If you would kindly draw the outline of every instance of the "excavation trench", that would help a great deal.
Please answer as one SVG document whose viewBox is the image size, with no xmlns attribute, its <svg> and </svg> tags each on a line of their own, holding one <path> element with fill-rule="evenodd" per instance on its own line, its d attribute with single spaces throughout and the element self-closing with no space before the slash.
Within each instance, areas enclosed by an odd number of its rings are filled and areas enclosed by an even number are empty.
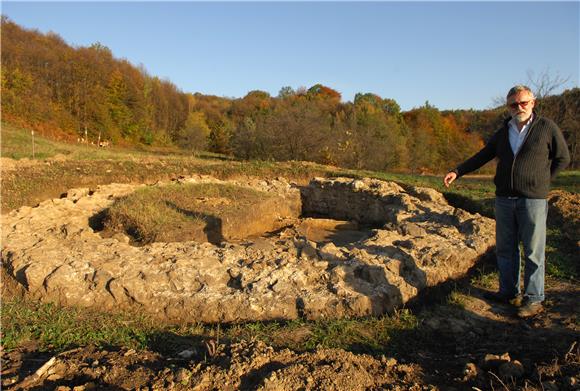
<svg viewBox="0 0 580 391">
<path fill-rule="evenodd" d="M 309 199 L 313 193 L 306 188 L 301 190 L 299 199 L 296 192 L 291 196 L 252 191 L 241 186 L 234 188 L 229 185 L 215 184 L 210 187 L 206 184 L 187 184 L 180 186 L 169 186 L 153 193 L 147 188 L 116 200 L 111 207 L 104 210 L 89 219 L 89 226 L 104 238 L 116 238 L 135 246 L 142 246 L 156 242 L 183 242 L 194 241 L 200 243 L 208 242 L 216 245 L 249 242 L 262 238 L 274 237 L 281 229 L 294 229 L 298 235 L 317 244 L 332 243 L 340 247 L 370 237 L 374 228 L 381 228 L 386 221 L 375 215 L 370 222 L 356 220 L 359 216 L 350 216 L 326 209 L 322 214 L 317 205 Z M 349 218 L 349 220 L 337 220 L 334 216 Z"/>
<path fill-rule="evenodd" d="M 423 290 L 465 273 L 493 244 L 494 223 L 490 219 L 454 208 L 435 190 L 417 187 L 405 190 L 396 184 L 372 179 L 316 178 L 301 188 L 282 179 L 223 181 L 208 177 L 191 177 L 175 183 L 144 186 L 114 184 L 100 187 L 89 194 L 88 189 L 70 190 L 65 198 L 46 201 L 35 208 L 22 208 L 2 217 L 3 271 L 26 296 L 40 301 L 110 310 L 130 309 L 144 312 L 168 322 L 234 322 L 304 318 L 311 319 L 387 314 L 415 297 Z M 166 186 L 226 186 L 230 193 L 215 196 L 175 197 L 162 201 L 171 207 L 150 221 L 158 223 L 174 211 L 185 216 L 179 224 L 160 225 L 143 241 L 146 235 L 135 231 L 136 222 L 124 217 L 111 218 L 116 203 L 142 191 L 155 192 Z M 188 216 L 199 226 L 189 226 Z"/>
</svg>

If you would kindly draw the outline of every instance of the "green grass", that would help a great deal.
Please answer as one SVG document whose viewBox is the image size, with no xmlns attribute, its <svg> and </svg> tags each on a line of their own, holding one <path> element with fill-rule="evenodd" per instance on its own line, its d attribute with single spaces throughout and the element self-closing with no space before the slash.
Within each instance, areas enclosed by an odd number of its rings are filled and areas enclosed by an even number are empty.
<svg viewBox="0 0 580 391">
<path fill-rule="evenodd" d="M 396 340 L 402 331 L 415 330 L 418 326 L 417 319 L 407 308 L 391 314 L 378 317 L 307 321 L 299 319 L 287 322 L 256 322 L 234 326 L 228 330 L 229 337 L 235 339 L 258 339 L 278 348 L 290 348 L 297 351 L 312 350 L 318 348 L 338 348 L 362 353 L 379 354 L 386 352 Z"/>
<path fill-rule="evenodd" d="M 486 289 L 490 289 L 496 286 L 499 278 L 498 273 L 496 269 L 489 271 L 483 266 L 477 273 L 474 277 L 471 278 L 471 284 L 477 287 L 485 288 Z"/>
<path fill-rule="evenodd" d="M 5 349 L 10 350 L 25 342 L 34 341 L 39 344 L 39 350 L 55 350 L 60 351 L 73 347 L 93 344 L 98 346 L 119 345 L 137 348 L 147 347 L 148 335 L 155 325 L 145 317 L 137 314 L 130 316 L 97 312 L 93 310 L 77 308 L 63 308 L 54 304 L 41 304 L 18 300 L 3 300 L 1 309 L 2 321 L 2 344 Z"/>
<path fill-rule="evenodd" d="M 568 170 L 560 173 L 556 178 L 553 184 L 551 188 L 564 190 L 573 193 L 580 193 L 580 170 Z"/>
<path fill-rule="evenodd" d="M 465 294 L 464 294 L 460 291 L 456 289 L 455 289 L 451 291 L 447 297 L 446 304 L 457 307 L 461 309 L 465 308 L 467 298 Z"/>
<path fill-rule="evenodd" d="M 149 349 L 169 354 L 174 354 L 191 347 L 204 351 L 206 341 L 213 340 L 218 343 L 233 342 L 245 339 L 259 339 L 277 348 L 289 348 L 299 351 L 304 351 L 319 348 L 340 348 L 352 351 L 379 354 L 392 350 L 395 344 L 405 343 L 398 338 L 404 333 L 416 331 L 418 324 L 417 318 L 408 310 L 401 310 L 392 315 L 370 318 L 310 321 L 304 320 L 269 322 L 257 322 L 229 325 L 209 325 L 200 323 L 181 325 L 163 325 L 148 316 L 135 313 L 113 314 L 78 308 L 64 308 L 54 304 L 41 304 L 18 300 L 4 302 L 2 306 L 2 347 L 9 351 L 28 341 L 35 341 L 41 351 L 62 351 L 91 344 L 101 347 L 116 346 L 139 349 Z"/>
<path fill-rule="evenodd" d="M 566 239 L 560 229 L 554 227 L 547 230 L 546 257 L 546 274 L 551 277 L 563 279 L 567 279 L 580 280 L 580 267 L 578 260 L 574 254 L 578 251 L 577 247 L 571 241 Z"/>
<path fill-rule="evenodd" d="M 68 155 L 71 153 L 70 149 L 59 143 L 50 140 L 36 134 L 33 136 L 31 132 L 2 122 L 2 134 L 1 132 L 2 144 L 1 153 L 2 157 L 7 157 L 15 159 L 29 158 L 33 159 L 33 145 L 34 147 L 34 158 L 39 159 L 43 159 L 54 156 L 58 154 Z"/>
<path fill-rule="evenodd" d="M 40 160 L 60 155 L 64 155 L 68 158 L 79 159 L 96 159 L 118 157 L 119 151 L 100 148 L 79 144 L 72 144 L 51 140 L 42 136 L 35 132 L 34 137 L 34 159 Z M 30 131 L 8 124 L 2 122 L 2 142 L 1 153 L 2 157 L 6 157 L 14 159 L 33 159 L 33 137 Z"/>
<path fill-rule="evenodd" d="M 413 330 L 418 326 L 416 317 L 408 310 L 402 310 L 391 316 L 383 316 L 375 318 L 353 319 L 346 319 L 314 322 L 311 336 L 305 341 L 304 346 L 307 350 L 321 347 L 326 348 L 339 348 L 354 351 L 369 353 L 384 353 L 390 342 L 398 336 L 401 331 Z"/>
<path fill-rule="evenodd" d="M 80 160 L 99 160 L 103 159 L 122 160 L 138 157 L 147 156 L 165 155 L 170 154 L 178 156 L 190 156 L 191 154 L 173 147 L 155 147 L 135 146 L 131 148 L 124 148 L 112 146 L 105 148 L 100 148 L 94 145 L 78 143 L 71 143 L 53 140 L 43 136 L 36 132 L 34 134 L 34 158 L 33 155 L 33 137 L 31 131 L 8 123 L 2 122 L 1 127 L 1 156 L 18 160 L 21 159 L 32 159 L 41 160 L 49 158 L 53 158 L 59 155 L 64 155 L 67 159 Z M 207 156 L 218 157 L 218 155 L 204 153 L 199 156 Z"/>
</svg>

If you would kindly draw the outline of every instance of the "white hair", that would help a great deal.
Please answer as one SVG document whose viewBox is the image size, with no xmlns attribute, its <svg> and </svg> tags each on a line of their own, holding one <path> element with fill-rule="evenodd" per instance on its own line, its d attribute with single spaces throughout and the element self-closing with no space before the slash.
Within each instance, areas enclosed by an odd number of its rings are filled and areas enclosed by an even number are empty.
<svg viewBox="0 0 580 391">
<path fill-rule="evenodd" d="M 529 93 L 531 95 L 532 99 L 535 99 L 534 93 L 532 91 L 528 86 L 522 85 L 516 85 L 510 89 L 506 97 L 507 98 L 516 94 L 520 92 L 525 91 Z"/>
</svg>

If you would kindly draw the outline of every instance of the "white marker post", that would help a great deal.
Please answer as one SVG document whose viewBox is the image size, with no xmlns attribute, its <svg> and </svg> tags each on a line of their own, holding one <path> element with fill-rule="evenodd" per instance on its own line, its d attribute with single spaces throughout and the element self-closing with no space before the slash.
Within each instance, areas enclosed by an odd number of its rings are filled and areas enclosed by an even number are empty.
<svg viewBox="0 0 580 391">
<path fill-rule="evenodd" d="M 35 159 L 35 151 L 34 134 L 34 130 L 31 130 L 32 140 L 32 158 Z"/>
</svg>

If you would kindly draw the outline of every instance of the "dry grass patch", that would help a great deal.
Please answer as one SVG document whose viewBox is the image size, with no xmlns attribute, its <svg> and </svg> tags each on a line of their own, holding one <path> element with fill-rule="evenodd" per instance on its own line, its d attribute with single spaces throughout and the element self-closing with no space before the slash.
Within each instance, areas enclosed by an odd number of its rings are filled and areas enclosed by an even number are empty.
<svg viewBox="0 0 580 391">
<path fill-rule="evenodd" d="M 173 184 L 164 186 L 154 186 L 143 188 L 128 196 L 118 200 L 109 210 L 104 222 L 106 235 L 112 235 L 117 232 L 122 232 L 130 235 L 135 244 L 145 244 L 153 242 L 199 241 L 217 244 L 225 241 L 242 239 L 280 228 L 289 218 L 298 217 L 299 207 L 283 197 L 247 187 L 230 184 Z"/>
</svg>

